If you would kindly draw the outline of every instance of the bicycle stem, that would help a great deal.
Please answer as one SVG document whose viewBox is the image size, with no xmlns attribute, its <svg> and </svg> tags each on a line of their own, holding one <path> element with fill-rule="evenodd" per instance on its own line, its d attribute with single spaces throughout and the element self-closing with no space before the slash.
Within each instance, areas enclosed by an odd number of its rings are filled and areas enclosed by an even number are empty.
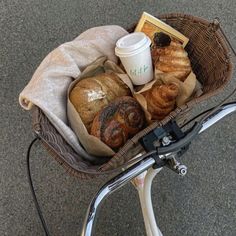
<svg viewBox="0 0 236 236">
<path fill-rule="evenodd" d="M 105 198 L 109 196 L 109 195 L 123 186 L 137 176 L 143 172 L 151 167 L 155 162 L 156 161 L 152 158 L 149 157 L 137 163 L 132 166 L 109 181 L 99 190 L 95 197 L 90 204 L 90 205 L 87 212 L 81 236 L 91 236 L 93 231 L 94 222 L 96 218 L 96 214 L 98 210 L 99 207 Z"/>
</svg>

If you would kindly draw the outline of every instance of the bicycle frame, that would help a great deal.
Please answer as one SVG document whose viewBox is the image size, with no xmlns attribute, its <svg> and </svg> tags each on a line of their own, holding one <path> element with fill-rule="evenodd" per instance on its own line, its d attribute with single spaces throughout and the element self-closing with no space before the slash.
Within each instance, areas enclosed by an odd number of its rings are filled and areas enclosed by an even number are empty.
<svg viewBox="0 0 236 236">
<path fill-rule="evenodd" d="M 148 236 L 162 236 L 162 234 L 156 223 L 155 216 L 153 210 L 152 202 L 151 197 L 151 189 L 152 181 L 156 175 L 156 174 L 160 172 L 162 168 L 154 169 L 152 168 L 156 161 L 151 156 L 155 151 L 149 153 L 144 155 L 142 160 L 133 165 L 125 170 L 109 181 L 100 189 L 91 202 L 87 212 L 83 227 L 81 236 L 92 236 L 93 231 L 97 214 L 100 207 L 104 199 L 117 190 L 126 184 L 131 181 L 134 185 L 138 192 L 145 224 L 146 231 Z M 221 106 L 218 110 L 213 113 L 208 119 L 204 120 L 202 127 L 199 132 L 199 134 L 201 133 L 222 119 L 226 116 L 236 111 L 236 102 Z M 160 157 L 163 158 L 168 155 L 172 155 L 172 153 L 169 153 Z"/>
</svg>

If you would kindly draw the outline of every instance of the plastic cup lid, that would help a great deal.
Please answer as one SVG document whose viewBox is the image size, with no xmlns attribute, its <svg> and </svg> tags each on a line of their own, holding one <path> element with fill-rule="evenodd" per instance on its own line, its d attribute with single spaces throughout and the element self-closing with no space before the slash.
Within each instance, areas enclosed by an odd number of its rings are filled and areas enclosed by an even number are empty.
<svg viewBox="0 0 236 236">
<path fill-rule="evenodd" d="M 143 47 L 150 46 L 150 40 L 144 33 L 140 32 L 136 32 L 127 35 L 119 39 L 116 43 L 116 47 L 115 49 L 116 55 L 120 56 L 124 55 L 123 56 L 127 55 L 132 54 L 137 50 Z"/>
</svg>

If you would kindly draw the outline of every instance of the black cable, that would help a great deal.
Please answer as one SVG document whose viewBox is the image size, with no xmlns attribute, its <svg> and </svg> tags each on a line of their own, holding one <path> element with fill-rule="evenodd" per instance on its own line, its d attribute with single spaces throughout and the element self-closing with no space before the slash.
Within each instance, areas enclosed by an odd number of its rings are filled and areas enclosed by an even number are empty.
<svg viewBox="0 0 236 236">
<path fill-rule="evenodd" d="M 213 107 L 200 113 L 194 117 L 186 123 L 181 126 L 180 128 L 182 129 L 183 128 L 198 118 L 207 113 L 213 110 L 215 108 Z M 234 104 L 236 101 L 232 101 L 234 102 L 231 102 L 223 104 L 224 106 L 232 104 Z"/>
<path fill-rule="evenodd" d="M 194 117 L 186 123 L 181 126 L 180 128 L 182 129 L 183 128 L 198 118 L 207 113 L 214 109 L 214 107 L 211 108 L 200 113 Z"/>
<path fill-rule="evenodd" d="M 30 188 L 33 198 L 34 203 L 39 217 L 41 222 L 46 236 L 50 236 L 47 226 L 43 217 L 43 215 L 38 202 L 35 191 L 32 180 L 30 168 L 30 162 L 29 160 L 30 156 L 30 152 L 33 145 L 39 139 L 38 137 L 34 139 L 30 144 L 27 151 L 27 155 L 26 159 L 27 165 L 27 172 L 28 180 Z"/>
</svg>

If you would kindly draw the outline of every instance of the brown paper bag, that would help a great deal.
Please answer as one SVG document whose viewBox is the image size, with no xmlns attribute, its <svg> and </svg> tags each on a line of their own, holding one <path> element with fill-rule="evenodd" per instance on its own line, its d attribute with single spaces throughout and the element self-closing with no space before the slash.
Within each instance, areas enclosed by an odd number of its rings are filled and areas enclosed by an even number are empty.
<svg viewBox="0 0 236 236">
<path fill-rule="evenodd" d="M 202 92 L 202 87 L 200 83 L 196 78 L 196 76 L 192 71 L 185 80 L 184 82 L 183 82 L 178 79 L 177 79 L 170 74 L 161 72 L 162 71 L 156 70 L 155 73 L 155 78 L 158 79 L 159 79 L 166 84 L 173 82 L 179 85 L 180 91 L 178 98 L 177 96 L 176 104 L 178 107 L 186 103 L 194 96 L 200 96 Z"/>
<path fill-rule="evenodd" d="M 89 134 L 84 124 L 83 123 L 79 114 L 76 110 L 73 105 L 70 101 L 69 96 L 70 92 L 75 85 L 80 80 L 84 78 L 90 77 L 106 72 L 115 72 L 120 78 L 124 83 L 126 83 L 129 88 L 133 91 L 133 87 L 131 82 L 127 74 L 117 65 L 114 62 L 110 61 L 105 57 L 101 57 L 94 62 L 85 69 L 77 79 L 70 84 L 67 94 L 67 114 L 70 125 L 73 130 L 76 134 L 79 140 L 88 153 L 93 155 L 100 156 L 112 156 L 116 153 L 112 149 L 96 137 Z"/>
<path fill-rule="evenodd" d="M 138 101 L 144 109 L 147 121 L 150 123 L 152 122 L 152 117 L 150 113 L 148 112 L 147 107 L 147 102 L 143 94 L 142 93 L 152 88 L 152 87 L 155 83 L 166 84 L 173 83 L 177 84 L 180 90 L 179 94 L 176 100 L 176 106 L 178 107 L 188 102 L 194 95 L 199 96 L 202 94 L 201 85 L 196 78 L 195 73 L 191 72 L 184 82 L 181 81 L 177 79 L 171 75 L 170 74 L 155 70 L 155 79 L 145 85 L 139 90 L 133 93 L 133 95 Z"/>
</svg>

